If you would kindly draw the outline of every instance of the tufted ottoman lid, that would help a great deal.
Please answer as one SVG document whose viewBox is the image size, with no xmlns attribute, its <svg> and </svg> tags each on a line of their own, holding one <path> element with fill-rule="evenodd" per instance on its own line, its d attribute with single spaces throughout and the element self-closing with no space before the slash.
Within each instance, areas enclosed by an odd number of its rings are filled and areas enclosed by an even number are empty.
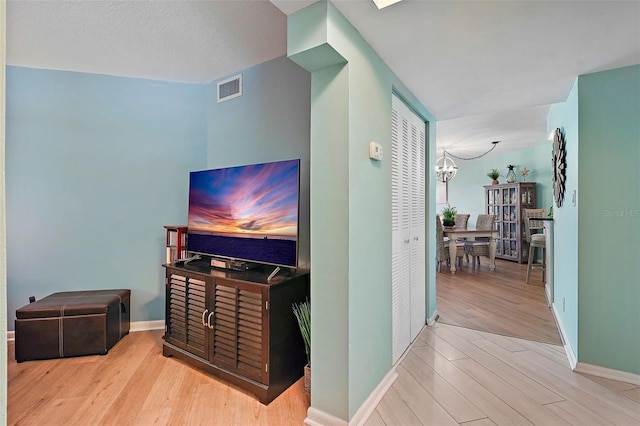
<svg viewBox="0 0 640 426">
<path fill-rule="evenodd" d="M 130 297 L 130 290 L 126 289 L 117 289 L 113 290 L 95 290 L 63 292 L 54 293 L 42 299 L 24 306 L 16 310 L 16 318 L 21 319 L 44 318 L 70 316 L 107 313 L 112 305 L 119 306 L 123 299 Z"/>
</svg>

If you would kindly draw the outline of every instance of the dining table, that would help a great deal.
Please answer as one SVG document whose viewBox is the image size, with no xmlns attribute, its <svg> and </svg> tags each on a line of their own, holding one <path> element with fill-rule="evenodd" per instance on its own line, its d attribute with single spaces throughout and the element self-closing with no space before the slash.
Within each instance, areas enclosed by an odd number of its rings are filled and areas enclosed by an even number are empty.
<svg viewBox="0 0 640 426">
<path fill-rule="evenodd" d="M 444 236 L 448 237 L 450 241 L 449 245 L 450 259 L 452 259 L 451 264 L 450 271 L 453 275 L 456 271 L 456 263 L 455 261 L 457 252 L 457 248 L 455 243 L 458 238 L 470 238 L 489 237 L 489 248 L 490 268 L 491 272 L 495 270 L 495 263 L 496 241 L 498 237 L 498 231 L 494 229 L 490 230 L 457 227 L 453 226 L 454 227 L 444 227 L 443 232 Z"/>
</svg>

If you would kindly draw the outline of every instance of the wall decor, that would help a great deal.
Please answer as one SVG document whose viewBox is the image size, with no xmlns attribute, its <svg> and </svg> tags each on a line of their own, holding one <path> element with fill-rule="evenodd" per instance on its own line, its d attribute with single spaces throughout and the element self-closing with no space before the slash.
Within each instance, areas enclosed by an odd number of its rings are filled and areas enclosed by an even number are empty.
<svg viewBox="0 0 640 426">
<path fill-rule="evenodd" d="M 553 141 L 553 155 L 552 159 L 553 177 L 553 189 L 556 206 L 561 207 L 564 199 L 566 175 L 566 152 L 564 135 L 559 127 L 555 129 Z"/>
</svg>

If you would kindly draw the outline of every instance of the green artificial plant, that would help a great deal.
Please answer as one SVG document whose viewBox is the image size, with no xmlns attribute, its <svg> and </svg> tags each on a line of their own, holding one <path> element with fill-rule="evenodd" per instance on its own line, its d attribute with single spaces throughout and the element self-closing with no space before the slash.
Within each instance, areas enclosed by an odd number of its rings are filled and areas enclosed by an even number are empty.
<svg viewBox="0 0 640 426">
<path fill-rule="evenodd" d="M 297 303 L 293 303 L 292 306 L 293 312 L 298 322 L 299 327 L 304 343 L 307 360 L 307 364 L 310 365 L 310 353 L 311 335 L 310 324 L 311 320 L 310 315 L 310 303 L 308 299 L 303 302 Z"/>
<path fill-rule="evenodd" d="M 447 207 L 442 210 L 443 220 L 443 222 L 451 223 L 449 222 L 455 222 L 455 217 L 457 213 L 457 209 L 454 207 L 449 206 L 451 205 L 447 205 Z"/>
<path fill-rule="evenodd" d="M 493 180 L 497 180 L 501 175 L 500 171 L 499 170 L 494 168 L 489 173 L 488 171 L 487 176 Z"/>
</svg>

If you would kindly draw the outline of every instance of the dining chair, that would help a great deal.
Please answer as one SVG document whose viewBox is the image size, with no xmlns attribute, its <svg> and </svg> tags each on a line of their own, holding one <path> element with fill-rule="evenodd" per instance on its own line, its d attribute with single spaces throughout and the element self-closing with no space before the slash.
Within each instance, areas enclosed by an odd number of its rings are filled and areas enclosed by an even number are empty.
<svg viewBox="0 0 640 426">
<path fill-rule="evenodd" d="M 530 273 L 532 268 L 540 268 L 542 271 L 542 281 L 545 282 L 546 262 L 545 264 L 546 250 L 546 235 L 542 232 L 537 231 L 544 231 L 544 226 L 543 221 L 534 219 L 536 218 L 545 217 L 545 209 L 523 209 L 523 216 L 525 228 L 525 236 L 526 240 L 529 245 L 528 252 L 528 262 L 525 282 L 529 284 Z M 540 264 L 536 263 L 535 256 L 536 248 L 542 248 L 542 260 Z"/>
<path fill-rule="evenodd" d="M 489 237 L 480 237 L 473 240 L 468 240 L 464 242 L 464 252 L 468 262 L 468 256 L 472 256 L 472 269 L 476 268 L 476 262 L 479 268 L 480 264 L 480 256 L 489 256 Z M 476 229 L 483 230 L 490 230 L 494 229 L 495 217 L 494 215 L 484 214 L 479 214 L 476 223 Z"/>
<path fill-rule="evenodd" d="M 468 221 L 470 217 L 470 214 L 465 214 L 457 213 L 455 217 L 455 224 L 454 226 L 458 228 L 467 228 Z"/>
<path fill-rule="evenodd" d="M 464 243 L 468 238 L 459 238 L 455 240 L 456 248 L 456 258 L 458 261 L 458 265 L 462 267 L 462 260 L 464 256 Z M 455 217 L 455 228 L 462 228 L 466 229 L 467 227 L 468 221 L 470 217 L 470 214 L 457 213 Z M 448 245 L 448 240 L 447 242 L 445 238 L 445 245 Z M 468 264 L 468 257 L 467 262 Z"/>
<path fill-rule="evenodd" d="M 445 261 L 449 264 L 450 260 L 450 255 L 448 247 L 445 246 L 444 241 L 443 225 L 439 215 L 436 215 L 436 253 L 437 271 L 440 272 L 441 263 Z"/>
</svg>

